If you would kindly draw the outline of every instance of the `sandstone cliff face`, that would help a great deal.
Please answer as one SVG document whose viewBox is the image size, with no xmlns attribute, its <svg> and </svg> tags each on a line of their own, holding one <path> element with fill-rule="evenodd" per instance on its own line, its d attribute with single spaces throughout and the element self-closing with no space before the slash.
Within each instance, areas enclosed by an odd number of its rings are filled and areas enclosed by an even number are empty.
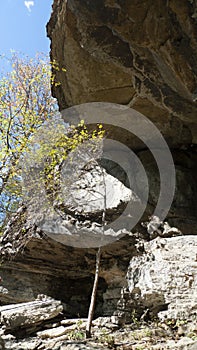
<svg viewBox="0 0 197 350">
<path fill-rule="evenodd" d="M 53 94 L 58 100 L 60 110 L 70 106 L 87 102 L 104 101 L 127 105 L 140 112 L 154 122 L 165 138 L 172 151 L 177 172 L 177 188 L 174 202 L 169 215 L 170 224 L 178 226 L 186 235 L 197 232 L 196 220 L 197 214 L 197 204 L 195 199 L 197 194 L 196 168 L 197 160 L 196 150 L 197 132 L 197 16 L 197 2 L 188 0 L 151 1 L 103 0 L 96 1 L 80 0 L 55 0 L 53 6 L 53 12 L 47 27 L 48 35 L 51 40 L 51 58 L 56 61 L 59 66 L 59 70 L 54 70 L 55 78 L 59 85 L 53 88 Z M 108 125 L 109 135 L 131 147 L 135 151 L 145 167 L 151 184 L 148 211 L 149 215 L 155 205 L 160 181 L 157 171 L 147 151 L 144 151 L 144 146 L 132 135 Z M 60 68 L 67 68 L 66 72 Z"/>
<path fill-rule="evenodd" d="M 56 81 L 61 84 L 53 88 L 53 94 L 58 100 L 60 110 L 78 104 L 97 101 L 118 103 L 126 105 L 140 112 L 150 119 L 158 127 L 171 149 L 176 168 L 176 194 L 168 218 L 170 224 L 179 228 L 183 234 L 191 235 L 197 233 L 196 172 L 197 156 L 196 152 L 197 130 L 197 2 L 188 0 L 179 1 L 175 0 L 162 1 L 142 0 L 100 0 L 96 1 L 80 0 L 55 0 L 53 6 L 53 10 L 51 18 L 48 24 L 48 35 L 51 40 L 51 58 L 57 62 L 60 68 L 58 71 L 54 70 Z M 132 136 L 108 126 L 109 135 L 131 147 L 142 162 L 147 172 L 150 185 L 150 195 L 147 209 L 148 213 L 155 207 L 159 189 L 159 177 L 154 163 L 149 154 Z M 175 263 L 172 274 L 177 282 L 176 271 Z M 67 68 L 66 72 L 62 72 L 61 68 Z M 139 257 L 139 266 L 141 261 Z"/>
<path fill-rule="evenodd" d="M 197 233 L 197 183 L 196 179 L 197 161 L 196 145 L 197 139 L 197 4 L 196 0 L 171 0 L 165 1 L 139 0 L 54 0 L 52 16 L 48 24 L 48 35 L 51 40 L 51 58 L 58 63 L 58 70 L 54 70 L 55 78 L 58 83 L 53 89 L 53 94 L 58 100 L 60 110 L 78 104 L 97 101 L 124 104 L 140 112 L 153 121 L 164 136 L 171 149 L 176 168 L 177 187 L 174 201 L 167 219 L 170 224 L 189 237 L 181 236 L 181 244 L 186 246 L 186 251 L 180 249 L 179 237 L 167 238 L 167 242 L 157 250 L 154 246 L 154 242 L 144 244 L 144 240 L 151 240 L 158 236 L 170 237 L 181 233 L 160 228 L 150 235 L 140 224 L 135 231 L 135 235 L 127 236 L 104 249 L 99 285 L 97 308 L 97 314 L 111 315 L 116 308 L 119 299 L 118 308 L 128 313 L 131 320 L 132 310 L 137 308 L 141 316 L 145 310 L 150 309 L 153 314 L 163 310 L 168 310 L 174 318 L 181 311 L 182 295 L 185 292 L 185 306 L 189 299 L 192 313 L 185 313 L 186 317 L 196 314 L 196 263 L 194 255 L 193 244 L 196 250 L 196 238 L 191 237 Z M 1 268 L 1 274 L 4 280 L 4 287 L 1 291 L 1 302 L 6 303 L 30 300 L 40 293 L 45 293 L 64 302 L 67 316 L 86 315 L 91 290 L 95 259 L 95 250 L 68 247 L 44 237 L 42 232 L 38 232 L 36 227 L 29 227 L 23 222 L 25 231 L 31 238 L 22 249 L 15 245 L 23 236 L 22 226 L 18 224 L 20 212 L 9 227 L 2 240 L 2 252 L 7 258 L 10 251 L 18 252 L 14 259 L 5 263 Z M 159 174 L 149 152 L 129 134 L 109 127 L 109 134 L 132 148 L 142 162 L 147 172 L 150 184 L 150 192 L 146 215 L 151 213 L 156 204 L 159 190 Z M 107 165 L 109 172 L 119 178 L 123 177 L 118 168 Z M 185 276 L 176 269 L 180 257 Z M 146 269 L 152 280 L 147 284 L 143 274 Z M 166 248 L 171 253 L 166 259 Z M 156 278 L 162 270 L 161 279 Z M 188 271 L 192 267 L 192 277 Z M 121 299 L 121 290 L 125 286 Z"/>
</svg>

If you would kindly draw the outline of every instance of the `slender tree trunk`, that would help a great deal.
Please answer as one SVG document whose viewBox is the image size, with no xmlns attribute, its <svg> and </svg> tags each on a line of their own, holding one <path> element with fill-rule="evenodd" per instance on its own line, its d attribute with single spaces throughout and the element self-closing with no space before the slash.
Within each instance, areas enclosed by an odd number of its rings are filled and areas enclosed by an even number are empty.
<svg viewBox="0 0 197 350">
<path fill-rule="evenodd" d="M 100 268 L 101 260 L 101 246 L 97 249 L 96 260 L 95 274 L 94 281 L 91 298 L 88 315 L 88 318 L 86 328 L 86 338 L 91 338 L 91 332 L 92 322 L 94 314 L 95 305 L 96 299 L 97 290 L 99 277 Z M 106 209 L 106 190 L 105 175 L 103 169 L 102 170 L 103 181 L 104 191 L 103 199 L 104 201 L 104 206 L 102 216 L 102 234 L 104 234 L 105 229 Z"/>
<path fill-rule="evenodd" d="M 99 276 L 101 257 L 101 247 L 99 247 L 96 256 L 96 265 L 94 282 L 92 291 L 91 300 L 89 308 L 88 318 L 86 328 L 86 338 L 90 338 L 91 336 L 91 329 L 95 306 L 97 289 L 98 285 Z"/>
</svg>

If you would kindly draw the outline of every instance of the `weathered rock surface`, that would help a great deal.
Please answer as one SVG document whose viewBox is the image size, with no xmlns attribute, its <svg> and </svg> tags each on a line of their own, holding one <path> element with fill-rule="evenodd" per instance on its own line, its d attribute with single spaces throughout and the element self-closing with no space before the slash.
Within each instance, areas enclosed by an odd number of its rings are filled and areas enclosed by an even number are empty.
<svg viewBox="0 0 197 350">
<path fill-rule="evenodd" d="M 63 180 L 61 185 L 64 189 L 61 193 L 59 202 L 54 200 L 51 205 L 44 204 L 44 197 L 39 187 L 35 195 L 35 190 L 30 192 L 31 200 L 34 204 L 28 206 L 27 216 L 31 226 L 34 223 L 51 238 L 63 244 L 74 247 L 85 248 L 93 248 L 110 244 L 124 236 L 129 230 L 127 222 L 129 218 L 130 211 L 131 210 L 136 214 L 141 206 L 141 202 L 137 195 L 117 179 L 109 174 L 95 162 L 93 167 L 91 163 L 91 170 L 87 171 L 87 169 L 80 174 L 80 171 L 76 172 L 70 168 L 70 176 L 66 175 L 65 178 L 67 183 L 65 187 Z M 105 213 L 105 223 L 110 225 L 103 225 L 102 221 L 103 213 Z M 63 170 L 60 175 L 64 178 Z M 128 203 L 130 207 L 129 211 L 127 208 Z M 115 224 L 110 223 L 115 220 Z"/>
<path fill-rule="evenodd" d="M 60 302 L 52 299 L 45 296 L 40 296 L 34 301 L 25 303 L 15 304 L 0 307 L 0 321 L 1 325 L 3 325 L 5 330 L 11 330 L 11 331 L 15 330 L 34 326 L 34 327 L 42 323 L 46 320 L 52 319 L 58 315 L 63 311 L 63 307 Z"/>
<path fill-rule="evenodd" d="M 51 58 L 55 60 L 59 66 L 59 70 L 54 71 L 59 86 L 53 87 L 53 93 L 57 97 L 60 109 L 85 102 L 104 101 L 129 105 L 151 119 L 162 132 L 171 146 L 196 143 L 197 137 L 196 121 L 197 103 L 197 5 L 196 1 L 184 0 L 180 2 L 176 0 L 162 1 L 141 1 L 101 0 L 92 2 L 87 0 L 55 0 L 53 6 L 53 12 L 47 27 L 49 36 L 51 40 Z M 66 72 L 60 68 L 67 68 Z"/>
<path fill-rule="evenodd" d="M 177 182 L 176 196 L 169 216 L 170 224 L 179 228 L 185 234 L 197 234 L 197 205 L 195 199 L 197 195 L 196 177 L 197 171 L 196 167 L 197 161 L 196 155 L 197 125 L 196 121 L 197 107 L 197 2 L 189 0 L 178 1 L 174 0 L 153 2 L 152 0 L 141 1 L 101 0 L 92 2 L 87 0 L 54 0 L 53 11 L 47 27 L 48 35 L 51 40 L 51 58 L 57 62 L 59 69 L 54 70 L 55 78 L 59 84 L 53 87 L 53 94 L 57 99 L 61 110 L 67 107 L 83 103 L 97 101 L 119 103 L 129 106 L 145 115 L 155 124 L 165 138 L 172 151 L 176 166 Z M 135 151 L 145 167 L 150 185 L 150 191 L 148 213 L 155 207 L 157 201 L 159 188 L 159 176 L 156 165 L 144 149 L 144 145 L 139 140 L 126 130 L 113 127 L 113 115 L 111 121 L 111 126 L 106 126 L 109 136 L 124 143 Z M 113 175 L 119 176 L 120 170 L 113 168 Z M 143 188 L 144 184 L 139 182 L 139 187 Z M 66 72 L 61 68 L 67 68 Z M 110 168 L 109 164 L 105 167 Z"/>
<path fill-rule="evenodd" d="M 74 0 L 67 1 L 55 0 L 53 6 L 53 12 L 47 28 L 51 43 L 51 58 L 56 60 L 60 69 L 54 72 L 58 86 L 53 87 L 53 94 L 58 100 L 60 110 L 81 103 L 97 101 L 104 101 L 123 104 L 129 106 L 145 115 L 158 127 L 171 149 L 176 168 L 176 191 L 174 200 L 168 216 L 168 223 L 162 224 L 154 230 L 150 229 L 150 223 L 147 228 L 149 239 L 159 236 L 170 237 L 183 233 L 189 235 L 197 233 L 196 176 L 196 151 L 197 131 L 196 127 L 197 103 L 196 95 L 197 79 L 196 59 L 197 51 L 197 2 L 185 0 L 181 2 L 174 0 L 153 2 L 149 1 L 134 1 L 104 0 L 95 2 Z M 158 284 L 154 292 L 156 305 L 145 305 L 150 302 L 147 289 L 143 300 L 141 289 L 137 287 L 136 298 L 139 298 L 133 302 L 130 294 L 125 296 L 127 305 L 132 304 L 131 310 L 135 308 L 134 304 L 143 309 L 150 308 L 152 312 L 161 310 L 169 305 L 169 315 L 176 317 L 176 312 L 181 312 L 178 305 L 173 300 L 173 293 L 181 295 L 180 286 L 185 290 L 185 301 L 183 314 L 192 313 L 188 308 L 188 298 L 196 305 L 196 300 L 193 296 L 193 289 L 186 287 L 184 277 L 176 271 L 180 258 L 186 270 L 190 269 L 193 262 L 184 258 L 185 251 L 177 249 L 177 254 L 171 262 L 161 254 L 160 260 L 147 263 L 155 266 L 152 273 Z M 142 162 L 148 175 L 150 190 L 147 211 L 149 216 L 156 205 L 159 192 L 160 181 L 157 167 L 150 154 L 128 131 L 113 128 L 113 116 L 111 126 L 107 126 L 110 135 L 135 150 L 139 158 Z M 146 262 L 149 258 L 152 243 L 147 243 L 144 254 L 131 259 L 131 266 L 137 264 L 137 270 L 146 272 Z M 159 283 L 159 264 L 169 269 L 178 286 L 170 292 L 170 285 L 164 277 L 163 288 Z M 132 269 L 128 271 L 128 283 L 131 287 L 133 279 L 138 283 L 142 283 L 146 291 L 146 275 L 132 276 Z M 109 172 L 115 176 L 121 178 L 120 169 L 106 164 Z M 169 238 L 169 245 L 182 239 L 189 250 L 187 238 Z M 139 181 L 139 191 L 143 194 L 146 184 Z M 169 224 L 178 228 L 170 230 Z M 140 180 L 138 174 L 136 166 L 136 179 Z M 188 241 L 197 241 L 191 236 Z M 67 68 L 66 73 L 60 68 Z"/>
<path fill-rule="evenodd" d="M 192 318 L 196 319 L 197 315 L 197 236 L 182 236 L 170 238 L 157 238 L 149 242 L 144 244 L 144 255 L 132 258 L 128 270 L 127 277 L 128 285 L 127 289 L 123 295 L 122 302 L 120 302 L 126 312 L 130 312 L 135 309 L 139 313 L 141 308 L 141 316 L 144 312 L 149 312 L 153 315 L 158 315 L 160 319 L 187 319 Z"/>
<path fill-rule="evenodd" d="M 38 294 L 44 294 L 52 297 L 57 300 L 61 300 L 64 304 L 64 310 L 68 316 L 76 317 L 78 315 L 86 317 L 90 298 L 95 268 L 95 249 L 75 248 L 61 244 L 45 235 L 41 231 L 38 227 L 29 225 L 26 221 L 26 208 L 20 208 L 17 214 L 11 221 L 7 230 L 2 238 L 0 249 L 1 257 L 5 260 L 1 266 L 0 271 L 3 281 L 3 291 L 0 295 L 1 303 L 5 304 L 25 302 L 35 299 Z M 110 245 L 103 247 L 98 293 L 96 312 L 97 315 L 111 315 L 116 307 L 116 304 L 120 297 L 120 291 L 125 282 L 126 271 L 131 257 L 137 253 L 135 246 L 136 237 L 127 236 Z M 6 294 L 4 289 L 8 289 Z"/>
</svg>

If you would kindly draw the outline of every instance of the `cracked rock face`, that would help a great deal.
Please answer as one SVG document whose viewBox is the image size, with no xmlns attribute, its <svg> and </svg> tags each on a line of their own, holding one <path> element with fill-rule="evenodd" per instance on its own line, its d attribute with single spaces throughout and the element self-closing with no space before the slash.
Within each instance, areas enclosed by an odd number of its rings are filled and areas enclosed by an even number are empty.
<svg viewBox="0 0 197 350">
<path fill-rule="evenodd" d="M 196 317 L 197 313 L 197 236 L 182 236 L 180 237 L 167 238 L 165 239 L 157 238 L 145 244 L 144 249 L 144 253 L 142 256 L 133 258 L 130 263 L 127 274 L 128 288 L 125 292 L 125 310 L 128 314 L 129 308 L 133 309 L 134 304 L 136 309 L 147 310 L 153 314 L 158 315 L 160 319 L 186 319 Z"/>
</svg>

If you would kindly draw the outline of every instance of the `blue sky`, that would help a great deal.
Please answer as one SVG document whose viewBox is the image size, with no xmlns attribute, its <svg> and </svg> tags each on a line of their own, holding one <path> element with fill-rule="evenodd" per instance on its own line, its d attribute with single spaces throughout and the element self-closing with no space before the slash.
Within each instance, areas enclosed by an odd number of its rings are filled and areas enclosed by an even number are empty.
<svg viewBox="0 0 197 350">
<path fill-rule="evenodd" d="M 50 17 L 53 0 L 33 0 L 29 1 L 21 0 L 0 0 L 0 31 L 1 35 L 0 42 L 0 55 L 10 56 L 10 50 L 14 50 L 26 54 L 31 57 L 35 56 L 36 52 L 48 53 L 49 51 L 50 42 L 46 35 L 46 24 Z M 7 70 L 6 63 L 0 62 L 0 70 Z"/>
</svg>

